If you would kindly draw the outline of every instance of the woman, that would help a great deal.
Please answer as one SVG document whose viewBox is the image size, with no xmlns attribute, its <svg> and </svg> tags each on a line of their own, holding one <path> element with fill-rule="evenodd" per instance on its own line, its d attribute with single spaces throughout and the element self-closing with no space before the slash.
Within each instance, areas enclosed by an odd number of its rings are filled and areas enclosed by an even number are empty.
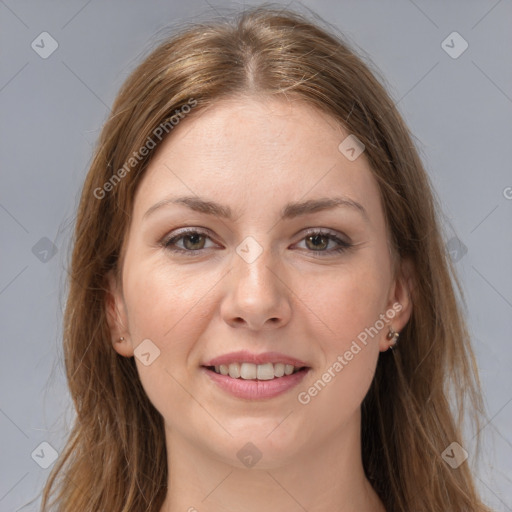
<svg viewBox="0 0 512 512">
<path fill-rule="evenodd" d="M 262 7 L 246 11 L 233 23 L 214 22 L 190 27 L 158 47 L 129 77 L 116 99 L 85 182 L 77 219 L 64 333 L 65 363 L 77 417 L 70 438 L 44 490 L 42 511 L 50 510 L 51 495 L 59 511 L 217 511 L 232 510 L 380 512 L 488 511 L 477 497 L 460 431 L 467 401 L 476 423 L 481 406 L 475 362 L 455 293 L 458 283 L 444 249 L 432 189 L 409 134 L 391 99 L 364 63 L 342 41 L 296 13 Z"/>
</svg>

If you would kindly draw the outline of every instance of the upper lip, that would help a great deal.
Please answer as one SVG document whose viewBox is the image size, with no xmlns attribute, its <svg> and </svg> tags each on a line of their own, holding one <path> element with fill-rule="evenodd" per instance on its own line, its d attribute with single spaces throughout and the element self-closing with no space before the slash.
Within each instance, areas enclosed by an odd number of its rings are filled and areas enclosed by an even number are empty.
<svg viewBox="0 0 512 512">
<path fill-rule="evenodd" d="M 299 368 L 308 366 L 305 362 L 278 352 L 268 352 L 257 354 L 244 350 L 241 351 L 233 352 L 219 356 L 209 360 L 202 365 L 205 366 L 211 366 L 228 365 L 232 363 L 244 363 L 242 362 L 257 364 L 273 363 L 274 364 L 280 363 L 285 364 L 289 364 Z"/>
</svg>

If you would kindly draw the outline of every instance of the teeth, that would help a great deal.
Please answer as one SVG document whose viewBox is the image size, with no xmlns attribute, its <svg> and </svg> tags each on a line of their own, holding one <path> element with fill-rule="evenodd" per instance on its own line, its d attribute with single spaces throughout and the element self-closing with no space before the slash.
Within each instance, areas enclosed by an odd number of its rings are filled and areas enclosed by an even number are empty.
<svg viewBox="0 0 512 512">
<path fill-rule="evenodd" d="M 281 377 L 284 375 L 285 371 L 285 365 L 281 363 L 278 363 L 274 365 L 274 373 L 275 377 Z"/>
<path fill-rule="evenodd" d="M 257 375 L 257 365 L 249 363 L 242 363 L 240 369 L 240 374 L 242 379 L 256 379 Z"/>
<path fill-rule="evenodd" d="M 239 363 L 233 363 L 228 366 L 229 371 L 228 372 L 229 376 L 232 378 L 239 378 L 241 375 L 241 368 Z"/>
<path fill-rule="evenodd" d="M 219 365 L 214 367 L 216 373 L 226 376 L 228 375 L 232 378 L 241 378 L 247 380 L 252 380 L 256 379 L 261 380 L 272 380 L 272 379 L 290 375 L 299 369 L 290 364 L 276 363 L 277 364 L 267 363 L 258 365 L 251 363 L 246 363 L 234 363 L 227 365 Z"/>
<path fill-rule="evenodd" d="M 257 379 L 260 380 L 270 380 L 274 378 L 274 365 L 271 363 L 267 363 L 262 365 L 257 365 Z"/>
</svg>

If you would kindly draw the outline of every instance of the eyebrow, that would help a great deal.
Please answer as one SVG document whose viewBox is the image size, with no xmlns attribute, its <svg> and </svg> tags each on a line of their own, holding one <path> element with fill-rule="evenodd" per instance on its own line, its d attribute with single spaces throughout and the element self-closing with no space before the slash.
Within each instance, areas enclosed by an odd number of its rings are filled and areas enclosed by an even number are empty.
<svg viewBox="0 0 512 512">
<path fill-rule="evenodd" d="M 339 197 L 323 198 L 308 200 L 300 202 L 292 202 L 285 205 L 280 214 L 281 220 L 286 220 L 313 213 L 330 209 L 341 207 L 347 207 L 359 212 L 368 223 L 369 221 L 368 214 L 363 206 L 359 203 L 347 197 Z M 234 217 L 233 212 L 229 206 L 225 206 L 218 203 L 195 196 L 183 196 L 163 199 L 152 206 L 145 212 L 143 218 L 147 218 L 151 214 L 162 207 L 175 204 L 179 205 L 183 205 L 193 210 L 201 213 L 215 216 L 233 221 Z"/>
</svg>

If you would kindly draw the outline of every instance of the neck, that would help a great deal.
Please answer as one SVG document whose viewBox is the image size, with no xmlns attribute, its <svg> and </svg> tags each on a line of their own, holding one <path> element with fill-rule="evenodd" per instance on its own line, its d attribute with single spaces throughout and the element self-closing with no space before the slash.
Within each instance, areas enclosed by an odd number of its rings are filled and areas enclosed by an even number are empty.
<svg viewBox="0 0 512 512">
<path fill-rule="evenodd" d="M 166 431 L 166 439 L 168 458 L 168 494 L 160 512 L 236 512 L 242 510 L 246 512 L 279 512 L 283 510 L 294 512 L 385 512 L 384 507 L 364 474 L 361 457 L 359 420 L 333 433 L 329 438 L 320 440 L 308 451 L 302 451 L 281 463 L 265 461 L 264 455 L 252 468 L 240 468 L 236 457 L 230 465 L 229 459 L 221 460 L 220 456 L 201 448 L 198 443 L 172 432 Z M 239 449 L 238 444 L 233 450 L 234 455 Z"/>
</svg>

